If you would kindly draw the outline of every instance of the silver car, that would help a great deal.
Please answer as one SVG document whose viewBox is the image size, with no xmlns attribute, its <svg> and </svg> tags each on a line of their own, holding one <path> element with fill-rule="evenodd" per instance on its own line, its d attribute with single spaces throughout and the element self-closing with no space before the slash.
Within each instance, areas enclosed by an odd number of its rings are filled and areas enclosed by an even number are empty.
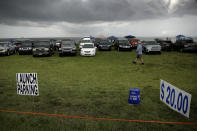
<svg viewBox="0 0 197 131">
<path fill-rule="evenodd" d="M 161 48 L 160 44 L 155 41 L 144 41 L 142 42 L 143 46 L 143 52 L 147 54 L 148 53 L 157 53 L 161 54 Z"/>
<path fill-rule="evenodd" d="M 77 49 L 75 41 L 68 39 L 70 40 L 62 40 L 62 42 L 60 44 L 59 52 L 59 56 L 62 56 L 67 54 L 71 54 L 76 55 L 77 51 Z"/>
<path fill-rule="evenodd" d="M 15 48 L 13 44 L 9 42 L 0 42 L 0 54 L 6 55 L 9 56 L 10 54 L 14 54 L 16 52 Z"/>
</svg>

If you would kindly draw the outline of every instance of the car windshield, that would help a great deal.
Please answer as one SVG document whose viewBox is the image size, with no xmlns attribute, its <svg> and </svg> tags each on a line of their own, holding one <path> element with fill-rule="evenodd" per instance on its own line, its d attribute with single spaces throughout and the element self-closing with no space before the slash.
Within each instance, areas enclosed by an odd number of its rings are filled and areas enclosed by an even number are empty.
<svg viewBox="0 0 197 131">
<path fill-rule="evenodd" d="M 35 42 L 34 44 L 34 47 L 49 47 L 50 45 L 51 44 L 47 41 L 43 41 L 39 42 Z"/>
<path fill-rule="evenodd" d="M 92 43 L 92 41 L 90 40 L 82 40 L 81 43 Z"/>
<path fill-rule="evenodd" d="M 0 43 L 0 46 L 3 47 L 8 46 L 8 43 Z"/>
<path fill-rule="evenodd" d="M 169 41 L 164 41 L 165 43 L 169 43 L 169 44 L 173 42 Z"/>
<path fill-rule="evenodd" d="M 74 41 L 62 41 L 62 46 L 70 46 L 74 45 Z"/>
<path fill-rule="evenodd" d="M 127 40 L 119 40 L 119 44 L 124 45 L 130 45 L 129 41 Z"/>
<path fill-rule="evenodd" d="M 111 43 L 107 41 L 101 41 L 100 44 L 103 45 L 111 45 Z"/>
<path fill-rule="evenodd" d="M 144 44 L 147 45 L 158 45 L 160 44 L 155 41 L 144 41 Z"/>
<path fill-rule="evenodd" d="M 94 48 L 94 45 L 92 44 L 86 44 L 82 47 L 85 48 Z"/>
<path fill-rule="evenodd" d="M 96 37 L 95 42 L 99 42 L 103 40 L 98 38 L 97 38 Z"/>
<path fill-rule="evenodd" d="M 140 40 L 135 39 L 134 40 L 130 40 L 130 42 L 138 42 Z"/>
<path fill-rule="evenodd" d="M 27 47 L 31 47 L 32 45 L 32 43 L 30 42 L 23 42 L 25 43 L 21 43 L 21 46 Z"/>
</svg>

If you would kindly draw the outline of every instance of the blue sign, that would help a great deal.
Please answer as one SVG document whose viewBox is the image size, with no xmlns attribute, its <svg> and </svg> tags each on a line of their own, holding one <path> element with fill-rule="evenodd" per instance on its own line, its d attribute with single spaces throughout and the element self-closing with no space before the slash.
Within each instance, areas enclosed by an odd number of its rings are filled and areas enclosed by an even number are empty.
<svg viewBox="0 0 197 131">
<path fill-rule="evenodd" d="M 129 96 L 128 103 L 131 104 L 139 104 L 140 102 L 140 89 L 136 88 L 130 88 Z"/>
</svg>

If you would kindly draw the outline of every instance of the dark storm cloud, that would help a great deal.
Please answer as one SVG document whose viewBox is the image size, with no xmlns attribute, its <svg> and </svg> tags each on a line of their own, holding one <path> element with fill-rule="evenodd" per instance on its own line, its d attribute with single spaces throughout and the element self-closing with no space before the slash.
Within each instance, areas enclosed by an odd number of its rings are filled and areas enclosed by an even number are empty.
<svg viewBox="0 0 197 131">
<path fill-rule="evenodd" d="M 178 2 L 176 9 L 177 7 L 177 10 L 175 10 L 174 15 L 178 15 L 182 16 L 187 14 L 192 15 L 193 15 L 197 16 L 197 0 L 179 0 L 179 4 Z"/>
<path fill-rule="evenodd" d="M 89 22 L 108 21 L 123 21 L 136 20 L 149 19 L 161 17 L 164 17 L 168 15 L 168 4 L 163 0 L 1 0 L 0 3 L 1 7 L 0 8 L 0 23 L 7 24 L 16 24 L 21 21 L 40 22 L 48 23 L 59 22 L 81 23 Z M 197 4 L 196 0 L 179 0 L 179 3 L 175 12 L 177 15 L 192 14 L 197 14 Z"/>
</svg>

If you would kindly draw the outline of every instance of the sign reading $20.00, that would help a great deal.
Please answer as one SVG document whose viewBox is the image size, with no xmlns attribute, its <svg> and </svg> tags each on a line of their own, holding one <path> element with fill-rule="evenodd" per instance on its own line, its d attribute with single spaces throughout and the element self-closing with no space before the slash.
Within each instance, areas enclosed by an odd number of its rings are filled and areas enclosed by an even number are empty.
<svg viewBox="0 0 197 131">
<path fill-rule="evenodd" d="M 166 104 L 172 109 L 176 111 L 189 118 L 190 107 L 191 99 L 191 94 L 188 93 L 180 89 L 179 89 L 163 80 L 161 80 L 160 85 L 160 100 Z"/>
</svg>

